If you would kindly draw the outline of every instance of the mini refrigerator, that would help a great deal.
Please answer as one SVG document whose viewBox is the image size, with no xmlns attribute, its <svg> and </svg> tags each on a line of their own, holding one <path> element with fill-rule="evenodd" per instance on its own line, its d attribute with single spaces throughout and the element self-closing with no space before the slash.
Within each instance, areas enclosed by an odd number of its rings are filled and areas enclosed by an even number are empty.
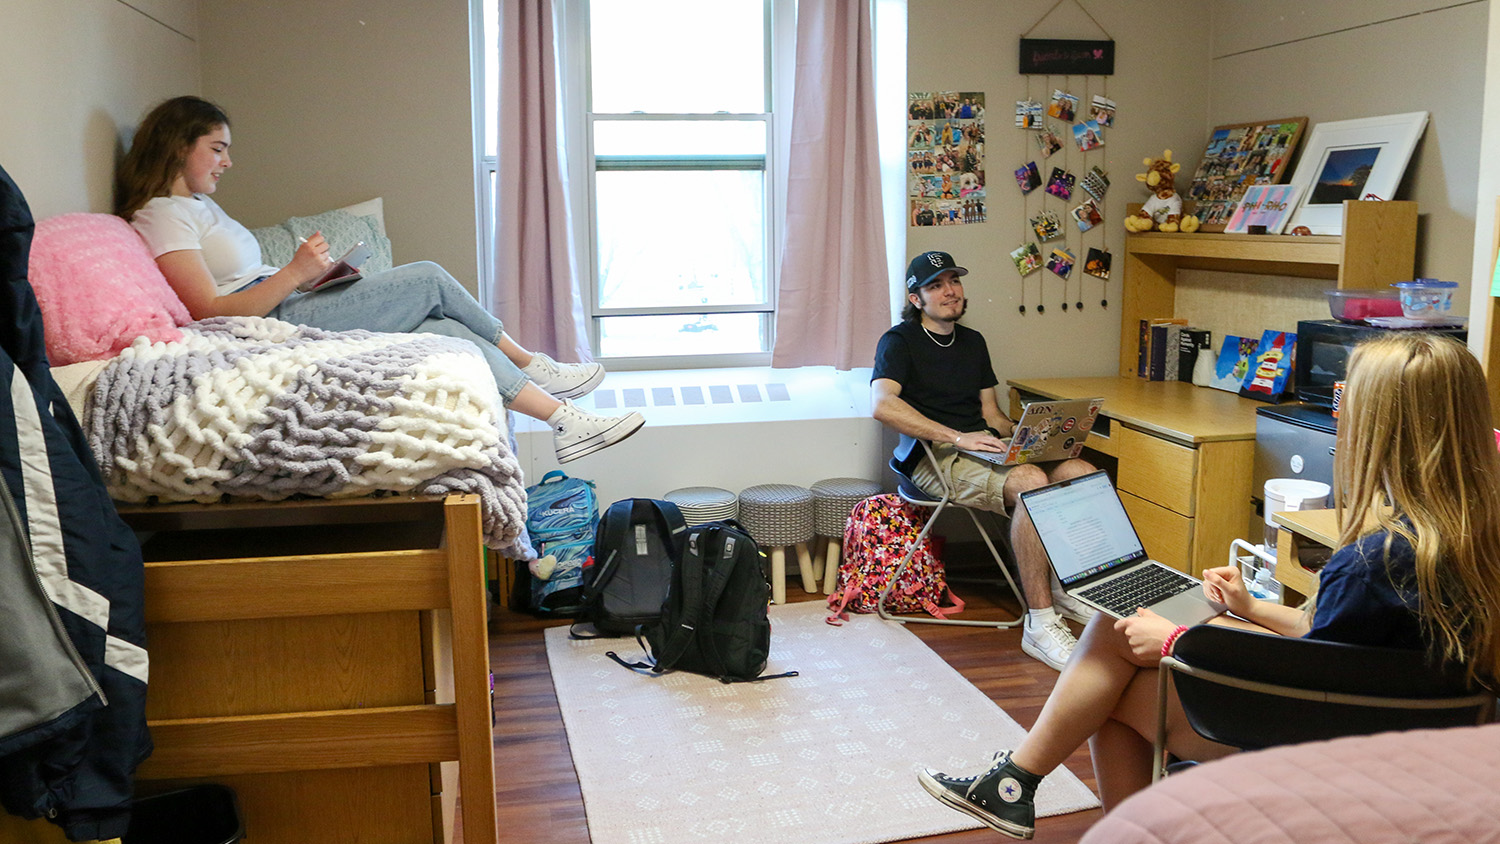
<svg viewBox="0 0 1500 844">
<path fill-rule="evenodd" d="M 1328 408 L 1311 404 L 1266 405 L 1256 409 L 1256 434 L 1253 494 L 1259 500 L 1266 480 L 1273 478 L 1299 478 L 1333 484 L 1333 463 L 1336 435 L 1336 422 Z"/>
</svg>

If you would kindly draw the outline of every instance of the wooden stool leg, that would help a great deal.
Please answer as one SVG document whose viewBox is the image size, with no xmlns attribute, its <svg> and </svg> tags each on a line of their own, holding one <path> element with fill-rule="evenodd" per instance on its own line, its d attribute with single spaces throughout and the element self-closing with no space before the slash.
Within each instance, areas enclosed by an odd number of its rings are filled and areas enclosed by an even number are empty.
<svg viewBox="0 0 1500 844">
<path fill-rule="evenodd" d="M 786 573 L 785 546 L 774 546 L 770 551 L 771 563 L 771 583 L 773 604 L 786 604 Z"/>
<path fill-rule="evenodd" d="M 828 538 L 825 556 L 825 563 L 823 589 L 824 594 L 833 594 L 837 586 L 837 577 L 841 559 L 841 540 L 836 538 Z"/>
<path fill-rule="evenodd" d="M 818 590 L 817 580 L 814 576 L 811 557 L 807 542 L 796 543 L 795 549 L 797 554 L 803 589 L 807 594 L 816 594 Z"/>
<path fill-rule="evenodd" d="M 818 536 L 814 536 L 814 541 L 812 564 L 813 577 L 815 582 L 820 579 L 824 570 L 824 561 L 826 546 L 826 542 L 825 538 Z"/>
</svg>

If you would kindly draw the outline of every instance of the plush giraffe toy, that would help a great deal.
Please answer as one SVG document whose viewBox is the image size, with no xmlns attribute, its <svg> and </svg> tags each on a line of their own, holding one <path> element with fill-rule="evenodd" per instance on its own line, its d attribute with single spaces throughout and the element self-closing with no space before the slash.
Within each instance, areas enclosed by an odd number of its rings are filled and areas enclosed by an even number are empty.
<svg viewBox="0 0 1500 844">
<path fill-rule="evenodd" d="M 1129 232 L 1142 232 L 1154 229 L 1164 232 L 1195 232 L 1201 223 L 1195 215 L 1182 216 L 1182 200 L 1175 191 L 1174 178 L 1182 165 L 1171 161 L 1172 154 L 1169 148 L 1160 159 L 1145 158 L 1144 163 L 1148 169 L 1146 173 L 1136 175 L 1137 180 L 1143 182 L 1153 194 L 1137 213 L 1126 217 L 1124 223 Z"/>
</svg>

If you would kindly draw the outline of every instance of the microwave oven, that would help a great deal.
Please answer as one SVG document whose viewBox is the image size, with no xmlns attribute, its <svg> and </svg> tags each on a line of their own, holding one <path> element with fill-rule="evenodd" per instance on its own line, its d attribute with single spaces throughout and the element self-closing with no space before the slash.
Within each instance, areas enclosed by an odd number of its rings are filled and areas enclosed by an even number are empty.
<svg viewBox="0 0 1500 844">
<path fill-rule="evenodd" d="M 1357 343 L 1394 329 L 1386 329 L 1331 320 L 1298 321 L 1295 357 L 1295 395 L 1299 401 L 1331 408 L 1334 381 L 1344 381 L 1348 357 Z M 1449 336 L 1460 342 L 1466 342 L 1467 332 L 1462 328 L 1431 329 L 1427 332 Z"/>
</svg>

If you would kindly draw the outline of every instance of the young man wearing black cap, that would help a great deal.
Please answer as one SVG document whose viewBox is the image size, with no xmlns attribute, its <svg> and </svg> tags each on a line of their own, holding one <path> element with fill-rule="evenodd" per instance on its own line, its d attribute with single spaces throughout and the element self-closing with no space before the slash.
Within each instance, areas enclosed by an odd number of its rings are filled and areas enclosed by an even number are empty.
<svg viewBox="0 0 1500 844">
<path fill-rule="evenodd" d="M 996 391 L 997 383 L 984 336 L 958 323 L 968 307 L 960 277 L 968 273 L 947 252 L 928 251 L 911 260 L 906 276 L 907 300 L 900 323 L 887 331 L 878 344 L 871 384 L 873 417 L 901 433 L 931 443 L 938 466 L 931 466 L 918 447 L 897 458 L 904 460 L 914 481 L 928 491 L 941 491 L 940 471 L 954 488 L 954 502 L 1005 515 L 1013 510 L 1021 492 L 1096 470 L 1080 459 L 1005 467 L 965 454 L 961 450 L 1003 452 L 1015 424 L 1001 411 Z M 1022 590 L 1029 608 L 1023 628 L 1022 651 L 1061 671 L 1077 642 L 1062 615 L 1085 624 L 1095 610 L 1067 596 L 1054 580 L 1044 550 L 1023 508 L 1011 517 L 1011 543 L 1017 558 Z"/>
</svg>

